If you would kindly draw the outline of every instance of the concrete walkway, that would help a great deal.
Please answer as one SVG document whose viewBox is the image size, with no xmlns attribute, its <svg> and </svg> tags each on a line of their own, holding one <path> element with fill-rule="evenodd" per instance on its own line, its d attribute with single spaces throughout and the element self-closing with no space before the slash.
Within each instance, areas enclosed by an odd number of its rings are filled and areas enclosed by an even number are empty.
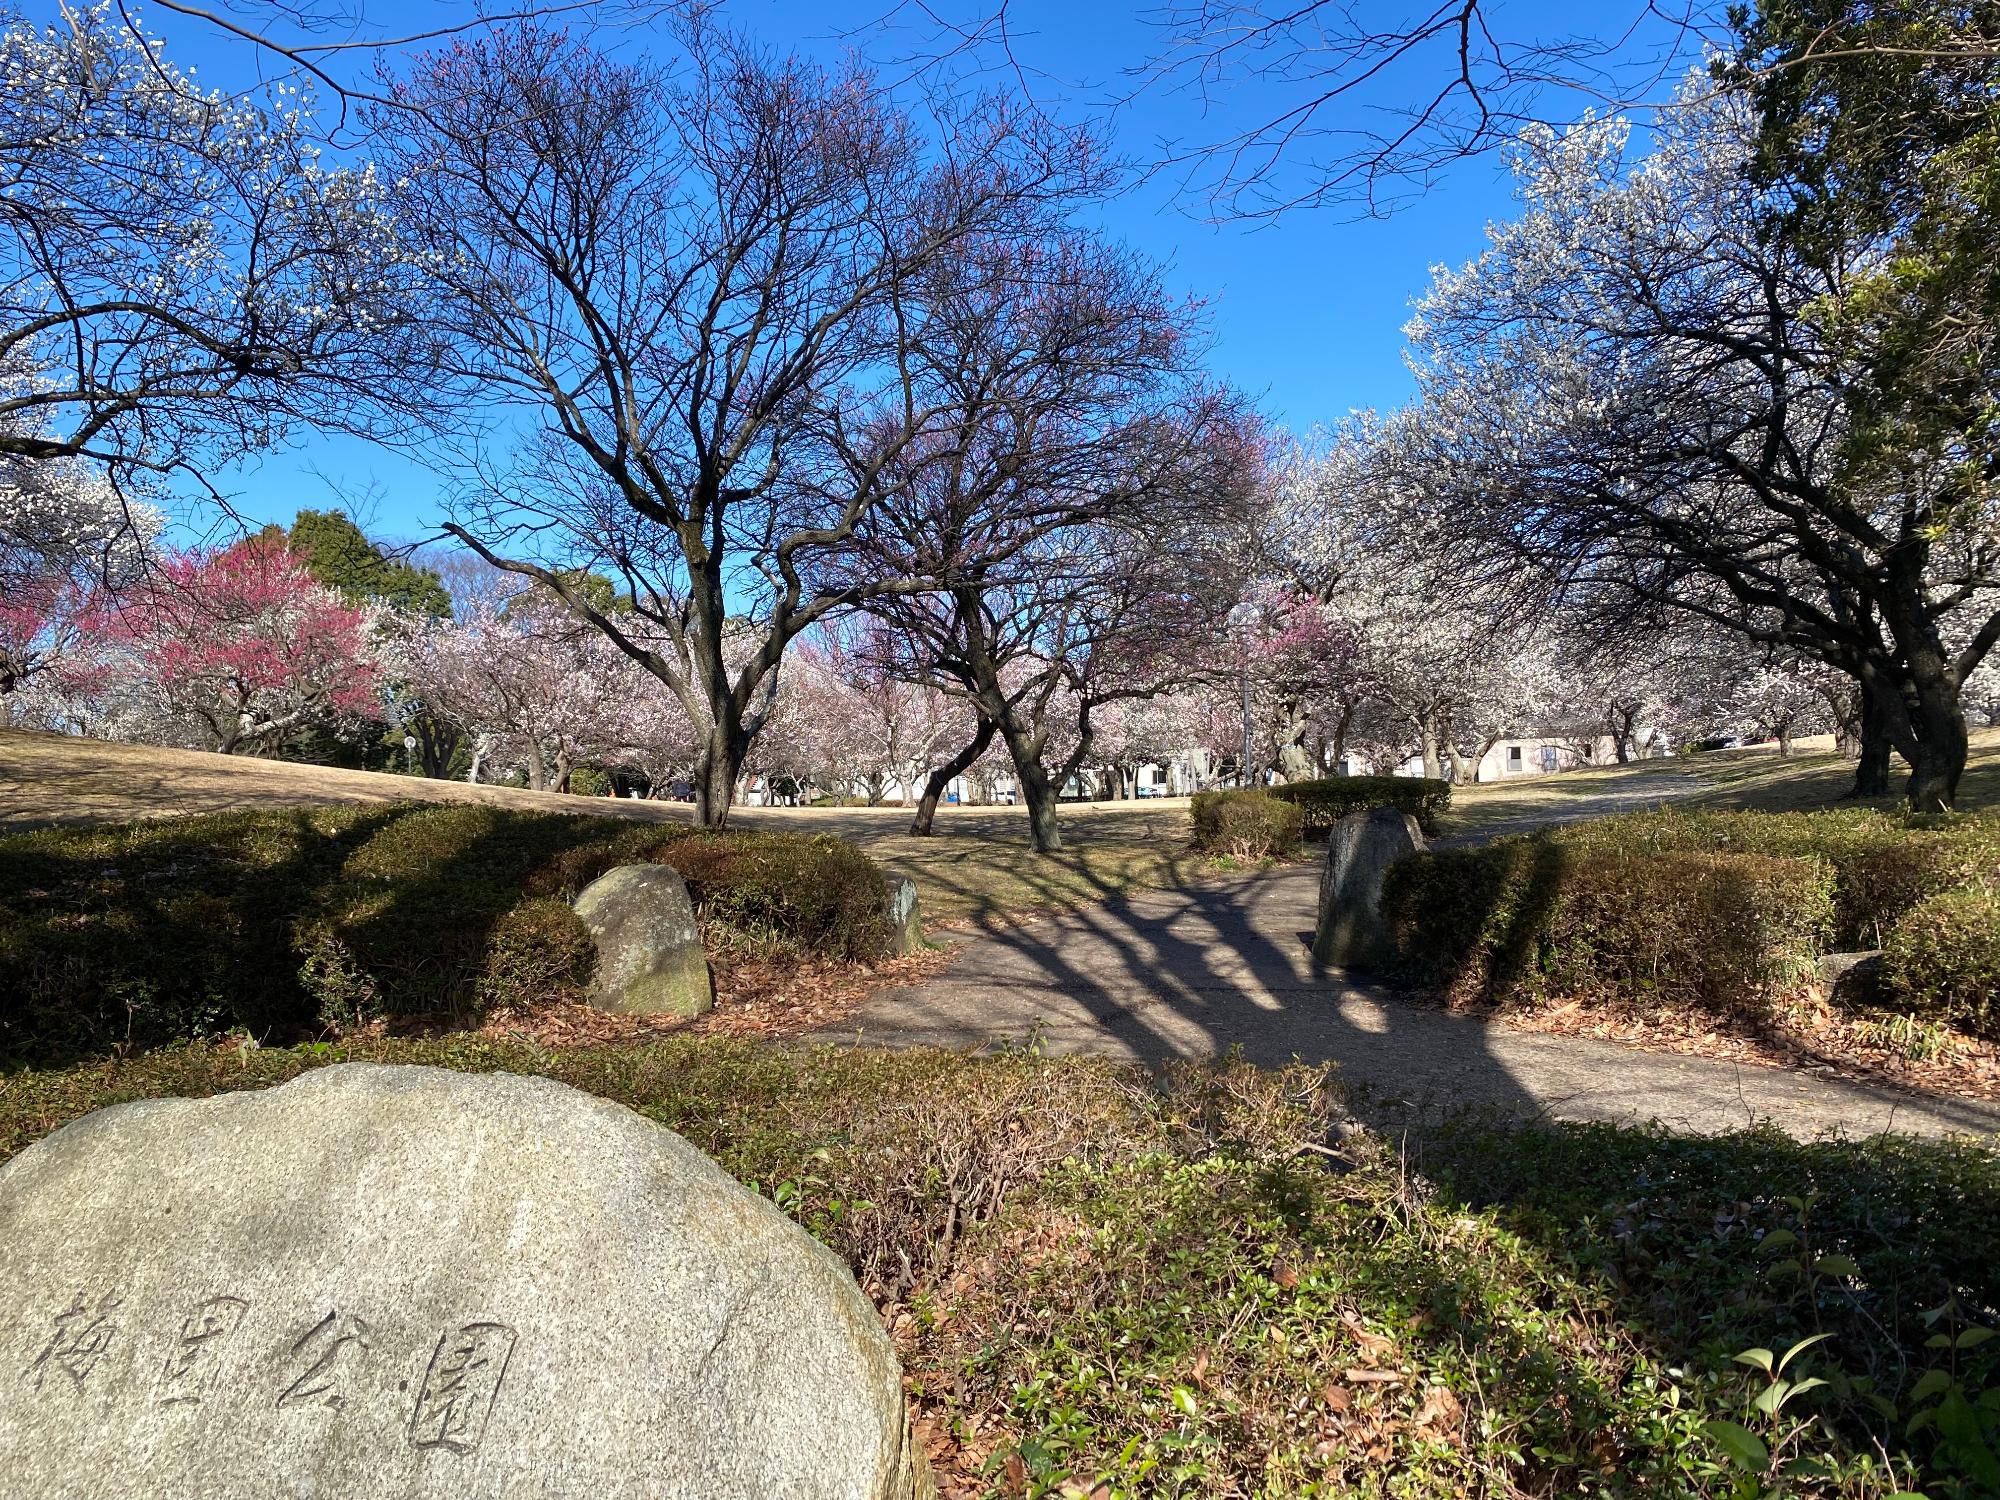
<svg viewBox="0 0 2000 1500">
<path fill-rule="evenodd" d="M 1173 1057 L 1209 1057 L 1235 1045 L 1259 1064 L 1332 1059 L 1363 1098 L 1363 1113 L 1424 1115 L 1463 1106 L 1569 1119 L 1661 1123 L 1677 1131 L 1712 1132 L 1768 1120 L 1801 1137 L 1837 1129 L 1853 1136 L 1891 1130 L 1919 1134 L 2000 1132 L 2000 1105 L 1830 1079 L 1813 1073 L 1648 1052 L 1590 1039 L 1532 1034 L 1483 1020 L 1395 1002 L 1370 986 L 1314 970 L 1309 949 L 1317 902 L 1317 868 L 1293 868 L 1179 890 L 1145 892 L 1017 927 L 955 938 L 962 950 L 947 974 L 924 983 L 877 992 L 842 1030 L 824 1038 L 894 1046 L 982 1047 L 1033 1042 L 1049 1053 L 1093 1053 L 1152 1064 Z"/>
</svg>

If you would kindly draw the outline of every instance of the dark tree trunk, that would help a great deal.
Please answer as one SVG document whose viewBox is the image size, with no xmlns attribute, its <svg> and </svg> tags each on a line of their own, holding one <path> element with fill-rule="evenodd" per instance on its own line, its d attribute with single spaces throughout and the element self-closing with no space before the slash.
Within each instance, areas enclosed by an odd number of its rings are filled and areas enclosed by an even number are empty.
<svg viewBox="0 0 2000 1500">
<path fill-rule="evenodd" d="M 935 811 L 950 782 L 970 768 L 987 751 L 995 732 L 994 724 L 982 717 L 973 740 L 949 761 L 932 771 L 918 805 L 910 830 L 913 836 L 927 836 L 931 834 Z"/>
<path fill-rule="evenodd" d="M 1913 812 L 1946 812 L 1954 807 L 1969 748 L 1969 735 L 1953 691 L 1949 695 L 1926 693 L 1920 701 L 1916 715 L 1922 732 L 1911 760 L 1911 773 L 1908 784 L 1908 801 Z"/>
<path fill-rule="evenodd" d="M 1632 758 L 1638 707 L 1617 707 L 1612 710 L 1610 718 L 1617 764 L 1628 764 Z"/>
<path fill-rule="evenodd" d="M 1858 759 L 1851 797 L 1859 799 L 1881 798 L 1891 795 L 1891 764 L 1892 744 L 1888 717 L 1870 689 L 1864 686 L 1859 689 L 1859 705 L 1856 729 Z"/>
<path fill-rule="evenodd" d="M 719 725 L 711 729 L 701 758 L 695 768 L 696 820 L 699 826 L 712 829 L 725 828 L 734 799 L 736 783 L 747 747 L 737 743 L 741 735 L 733 734 L 725 726 Z"/>
<path fill-rule="evenodd" d="M 1017 761 L 1016 770 L 1024 801 L 1028 808 L 1033 846 L 1038 853 L 1060 852 L 1062 844 L 1057 812 L 1060 793 L 1038 760 L 1029 757 L 1024 765 Z"/>
<path fill-rule="evenodd" d="M 1335 730 L 1326 764 L 1328 770 L 1337 769 L 1346 754 L 1346 746 L 1352 720 L 1356 710 L 1356 704 L 1351 700 L 1342 702 L 1335 726 Z"/>
<path fill-rule="evenodd" d="M 1841 683 L 1837 681 L 1824 688 L 1822 693 L 1834 722 L 1835 751 L 1849 759 L 1857 759 L 1861 753 L 1863 737 L 1862 724 L 1865 693 L 1857 682 Z"/>
<path fill-rule="evenodd" d="M 1060 852 L 1062 843 L 1057 813 L 1060 787 L 1051 778 L 1040 758 L 1041 742 L 1014 723 L 1004 721 L 997 727 L 1009 751 L 1023 801 L 1028 809 L 1033 846 L 1038 853 Z"/>
<path fill-rule="evenodd" d="M 1418 722 L 1419 742 L 1424 777 L 1438 781 L 1444 777 L 1444 767 L 1440 744 L 1440 737 L 1434 720 L 1428 716 Z"/>
<path fill-rule="evenodd" d="M 412 721 L 410 731 L 417 742 L 417 754 L 426 778 L 441 779 L 448 775 L 450 763 L 462 740 L 462 736 L 456 728 L 428 714 L 420 714 Z"/>
<path fill-rule="evenodd" d="M 1891 763 L 1892 747 L 1886 735 L 1879 732 L 1873 735 L 1864 735 L 1860 741 L 1852 796 L 1871 800 L 1891 795 Z"/>
</svg>

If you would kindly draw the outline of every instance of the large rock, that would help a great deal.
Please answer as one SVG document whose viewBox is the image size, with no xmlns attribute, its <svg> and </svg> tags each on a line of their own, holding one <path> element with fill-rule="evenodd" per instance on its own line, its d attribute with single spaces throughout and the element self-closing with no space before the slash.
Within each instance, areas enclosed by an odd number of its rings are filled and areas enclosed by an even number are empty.
<svg viewBox="0 0 2000 1500">
<path fill-rule="evenodd" d="M 1320 964 L 1364 970 L 1380 968 L 1393 958 L 1393 944 L 1380 910 L 1381 891 L 1387 870 L 1396 860 L 1425 848 L 1425 840 L 1414 818 L 1394 808 L 1378 807 L 1344 816 L 1331 830 L 1322 877 L 1314 956 Z"/>
<path fill-rule="evenodd" d="M 900 956 L 920 951 L 924 945 L 917 886 L 909 877 L 885 871 L 887 921 L 891 930 L 891 951 Z"/>
<path fill-rule="evenodd" d="M 898 1363 L 875 1312 L 838 1259 L 681 1138 L 626 1109 L 545 1079 L 350 1064 L 313 1072 L 271 1091 L 113 1106 L 59 1130 L 0 1169 L 0 1495 L 28 1500 L 379 1500 L 775 1500 L 902 1500 L 931 1493 L 921 1457 L 907 1442 Z"/>
<path fill-rule="evenodd" d="M 590 999 L 600 1009 L 623 1013 L 698 1016 L 714 1008 L 714 988 L 699 929 L 684 880 L 678 871 L 665 864 L 637 864 L 614 868 L 585 888 L 573 906 L 590 931 L 598 955 Z"/>
</svg>

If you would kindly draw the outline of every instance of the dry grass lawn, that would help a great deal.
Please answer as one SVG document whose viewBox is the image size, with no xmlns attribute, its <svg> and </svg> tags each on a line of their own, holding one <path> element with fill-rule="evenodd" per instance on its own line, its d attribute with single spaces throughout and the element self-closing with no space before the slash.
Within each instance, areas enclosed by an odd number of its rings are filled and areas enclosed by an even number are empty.
<svg viewBox="0 0 2000 1500">
<path fill-rule="evenodd" d="M 909 811 L 901 808 L 738 809 L 731 818 L 743 826 L 836 834 L 860 845 L 881 862 L 916 879 L 927 919 L 934 923 L 990 920 L 1034 909 L 1071 907 L 1136 889 L 1180 885 L 1214 869 L 1212 862 L 1189 851 L 1185 800 L 1065 805 L 1061 819 L 1069 848 L 1054 857 L 1036 857 L 1030 846 L 1024 809 L 941 807 L 932 838 L 908 836 Z M 518 809 L 626 817 L 646 821 L 687 821 L 693 810 L 684 804 L 573 796 L 0 729 L 0 832 L 52 825 L 80 825 L 238 809 L 399 801 L 476 802 Z"/>
<path fill-rule="evenodd" d="M 1030 849 L 1025 811 L 1016 807 L 940 809 L 932 838 L 908 836 L 909 812 L 903 808 L 739 809 L 732 818 L 744 826 L 836 834 L 917 880 L 928 921 L 949 923 L 994 921 L 1031 910 L 1067 908 L 1139 889 L 1180 886 L 1215 872 L 1215 862 L 1190 851 L 1184 799 L 1064 805 L 1062 819 L 1068 849 L 1050 858 Z M 688 806 L 554 794 L 0 729 L 0 831 L 262 807 L 412 800 L 484 803 L 522 809 L 672 821 L 690 818 Z M 1667 803 L 1774 810 L 1834 804 L 1847 784 L 1847 763 L 1810 745 L 1787 759 L 1766 748 L 1721 752 L 1459 788 L 1440 832 L 1447 836 L 1482 835 Z M 2000 806 L 2000 730 L 1977 732 L 1961 804 L 1968 809 Z"/>
<path fill-rule="evenodd" d="M 1635 810 L 1666 803 L 1729 810 L 1788 811 L 1837 806 L 1852 780 L 1852 763 L 1832 751 L 1830 736 L 1800 741 L 1793 755 L 1782 757 L 1766 746 L 1581 769 L 1563 774 L 1458 788 L 1440 831 L 1448 836 L 1516 830 L 1556 819 Z M 1974 731 L 1971 756 L 1961 790 L 1959 808 L 1969 812 L 2000 807 L 2000 728 Z M 1899 756 L 1893 763 L 1892 781 L 1898 784 L 1907 770 Z M 1872 804 L 1893 809 L 1900 799 L 1891 796 Z"/>
</svg>

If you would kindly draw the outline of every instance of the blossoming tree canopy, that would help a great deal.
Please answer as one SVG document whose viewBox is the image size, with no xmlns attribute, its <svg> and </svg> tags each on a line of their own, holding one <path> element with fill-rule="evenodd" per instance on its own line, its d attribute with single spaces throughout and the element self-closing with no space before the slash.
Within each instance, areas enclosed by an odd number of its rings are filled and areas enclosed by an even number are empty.
<svg viewBox="0 0 2000 1500">
<path fill-rule="evenodd" d="M 423 365 L 423 331 L 403 292 L 413 265 L 400 251 L 373 171 L 326 162 L 315 145 L 312 101 L 287 82 L 252 100 L 198 87 L 130 17 L 102 6 L 64 6 L 53 25 L 0 17 L 0 170 L 7 212 L 0 216 L 0 453 L 38 459 L 81 456 L 153 471 L 203 468 L 267 446 L 295 419 L 354 431 Z"/>
<path fill-rule="evenodd" d="M 99 602 L 99 632 L 129 653 L 133 672 L 146 683 L 162 713 L 209 747 L 227 753 L 270 753 L 299 732 L 366 714 L 377 708 L 377 680 L 364 612 L 313 580 L 302 563 L 280 540 L 259 536 L 216 550 L 169 554 L 140 586 Z"/>
</svg>

